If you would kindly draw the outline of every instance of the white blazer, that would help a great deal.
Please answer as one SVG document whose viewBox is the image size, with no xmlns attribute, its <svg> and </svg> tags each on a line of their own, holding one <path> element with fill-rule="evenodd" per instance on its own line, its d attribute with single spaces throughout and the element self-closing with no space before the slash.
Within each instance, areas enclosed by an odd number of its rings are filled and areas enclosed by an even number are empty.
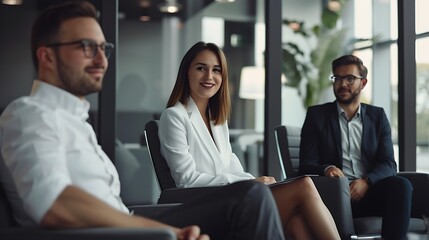
<svg viewBox="0 0 429 240">
<path fill-rule="evenodd" d="M 245 172 L 237 157 L 232 151 L 229 139 L 229 132 L 227 123 L 215 126 L 212 121 L 210 124 L 213 135 L 214 142 L 193 99 L 190 97 L 186 106 L 179 102 L 174 106 L 166 109 L 162 112 L 159 124 L 159 136 L 161 147 L 161 152 L 168 164 L 174 180 L 178 187 L 194 187 L 224 185 L 238 181 L 244 180 L 255 179 L 250 173 Z"/>
</svg>

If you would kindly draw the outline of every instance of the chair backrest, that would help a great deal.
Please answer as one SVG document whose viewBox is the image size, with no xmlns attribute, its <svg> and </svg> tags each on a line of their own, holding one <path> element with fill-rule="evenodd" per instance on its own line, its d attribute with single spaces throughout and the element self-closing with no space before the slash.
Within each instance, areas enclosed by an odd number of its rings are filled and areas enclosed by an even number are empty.
<svg viewBox="0 0 429 240">
<path fill-rule="evenodd" d="M 5 172 L 5 168 L 6 168 L 1 152 L 0 154 L 0 229 L 2 229 L 14 227 L 18 226 L 12 215 L 12 208 L 6 194 L 5 188 L 3 185 L 5 181 L 4 181 L 3 177 L 6 177 Z"/>
<path fill-rule="evenodd" d="M 298 176 L 299 160 L 299 154 L 301 129 L 300 127 L 286 126 L 282 125 L 275 128 L 275 134 L 277 150 L 279 155 L 280 165 L 282 169 L 282 172 L 284 179 Z"/>
<path fill-rule="evenodd" d="M 172 176 L 168 165 L 164 157 L 162 156 L 160 148 L 160 143 L 158 133 L 158 120 L 152 120 L 146 123 L 144 132 L 148 150 L 158 181 L 161 191 L 166 189 L 177 188 L 174 180 Z"/>
<path fill-rule="evenodd" d="M 10 228 L 16 226 L 16 222 L 13 219 L 12 214 L 12 210 L 9 202 L 6 196 L 6 194 L 2 185 L 0 183 L 0 229 Z M 1 158 L 0 160 L 1 162 Z"/>
</svg>

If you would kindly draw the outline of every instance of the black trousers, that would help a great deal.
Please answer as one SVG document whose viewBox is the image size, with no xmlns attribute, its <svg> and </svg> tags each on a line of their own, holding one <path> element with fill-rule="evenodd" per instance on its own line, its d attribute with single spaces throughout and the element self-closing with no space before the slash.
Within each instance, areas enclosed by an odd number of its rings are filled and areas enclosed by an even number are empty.
<svg viewBox="0 0 429 240">
<path fill-rule="evenodd" d="M 410 219 L 411 209 L 412 190 L 413 188 L 411 183 L 405 178 L 398 176 L 391 176 L 372 184 L 363 199 L 357 202 L 352 202 L 353 217 L 378 216 L 382 216 L 383 221 L 382 224 L 382 238 L 388 240 L 401 240 L 406 239 Z"/>
<path fill-rule="evenodd" d="M 256 239 L 261 240 L 265 239 L 269 240 L 284 239 L 284 235 L 281 222 L 276 204 L 269 188 L 263 184 L 255 181 L 243 181 L 221 187 L 207 194 L 189 201 L 165 211 L 156 216 L 150 216 L 151 218 L 174 226 L 181 227 L 192 225 L 199 225 L 203 233 L 208 234 L 211 239 L 227 240 L 230 239 L 242 240 Z"/>
</svg>

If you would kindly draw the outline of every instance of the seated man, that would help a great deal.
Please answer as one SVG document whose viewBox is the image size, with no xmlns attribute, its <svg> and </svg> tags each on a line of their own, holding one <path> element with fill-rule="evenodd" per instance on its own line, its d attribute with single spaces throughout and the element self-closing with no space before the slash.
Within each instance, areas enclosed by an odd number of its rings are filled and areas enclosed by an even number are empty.
<svg viewBox="0 0 429 240">
<path fill-rule="evenodd" d="M 96 10 L 90 3 L 74 1 L 55 6 L 46 10 L 38 17 L 33 26 L 32 37 L 32 52 L 39 79 L 34 81 L 31 95 L 17 99 L 6 108 L 0 118 L 0 139 L 1 153 L 4 160 L 0 164 L 1 182 L 11 203 L 15 220 L 21 225 L 59 228 L 74 227 L 154 227 L 171 228 L 177 235 L 177 239 L 208 239 L 208 235 L 214 239 L 284 239 L 282 228 L 274 200 L 268 188 L 262 184 L 252 181 L 247 181 L 222 188 L 213 193 L 166 211 L 151 219 L 139 216 L 132 216 L 120 197 L 120 186 L 117 172 L 113 164 L 98 144 L 93 129 L 86 121 L 90 104 L 83 98 L 87 95 L 101 90 L 103 77 L 108 65 L 107 59 L 112 51 L 113 44 L 106 42 L 101 28 L 96 19 Z"/>
<path fill-rule="evenodd" d="M 350 55 L 346 55 L 332 61 L 332 77 L 334 93 L 336 97 L 336 102 L 311 107 L 308 109 L 306 118 L 302 128 L 300 152 L 300 173 L 324 175 L 330 177 L 346 176 L 350 181 L 350 192 L 354 217 L 379 215 L 383 217 L 382 230 L 382 239 L 405 239 L 410 219 L 412 188 L 411 183 L 406 179 L 396 175 L 397 171 L 394 156 L 390 125 L 383 109 L 360 102 L 360 93 L 367 83 L 367 69 L 358 57 Z"/>
</svg>

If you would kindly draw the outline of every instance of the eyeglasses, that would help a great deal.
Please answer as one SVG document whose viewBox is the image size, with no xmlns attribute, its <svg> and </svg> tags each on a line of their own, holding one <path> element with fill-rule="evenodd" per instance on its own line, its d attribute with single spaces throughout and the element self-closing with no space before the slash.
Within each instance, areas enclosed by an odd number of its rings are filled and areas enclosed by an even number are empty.
<svg viewBox="0 0 429 240">
<path fill-rule="evenodd" d="M 340 84 L 345 80 L 347 85 L 353 85 L 356 79 L 363 79 L 363 77 L 353 76 L 355 75 L 350 75 L 342 76 L 334 75 L 330 77 L 331 81 L 335 84 Z"/>
<path fill-rule="evenodd" d="M 107 59 L 109 58 L 114 48 L 114 44 L 106 42 L 105 43 L 97 44 L 94 40 L 85 39 L 76 41 L 71 42 L 59 43 L 55 43 L 44 45 L 47 47 L 57 47 L 61 46 L 70 45 L 80 44 L 86 58 L 93 58 L 97 55 L 98 49 L 99 47 L 102 51 L 103 49 L 104 54 Z"/>
</svg>

